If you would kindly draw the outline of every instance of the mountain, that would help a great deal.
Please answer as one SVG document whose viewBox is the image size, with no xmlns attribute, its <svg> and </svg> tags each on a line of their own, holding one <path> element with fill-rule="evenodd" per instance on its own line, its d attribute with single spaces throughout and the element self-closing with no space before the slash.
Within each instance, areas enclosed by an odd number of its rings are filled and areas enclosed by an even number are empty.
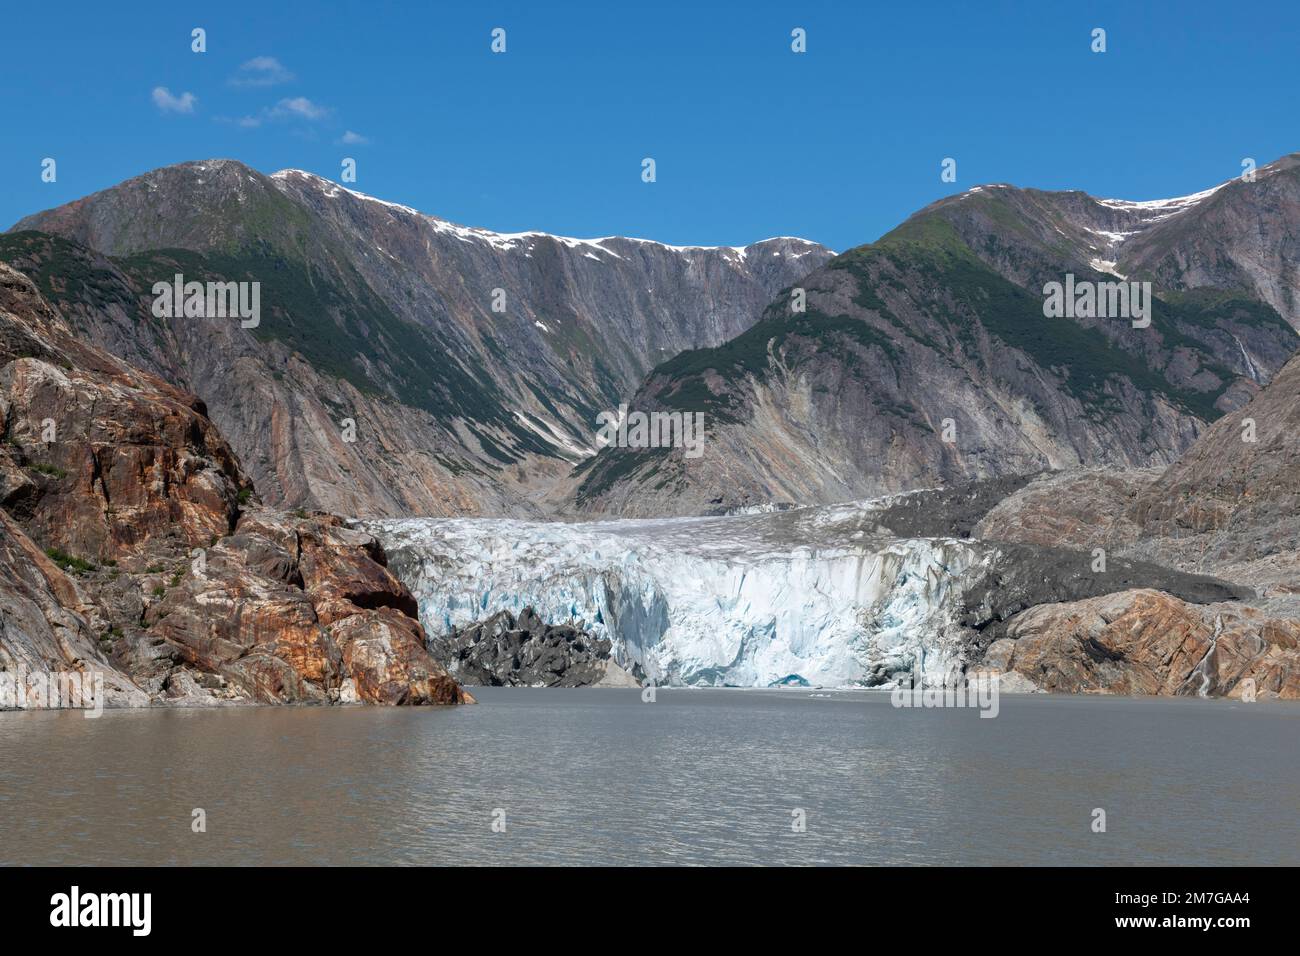
<svg viewBox="0 0 1300 956">
<path fill-rule="evenodd" d="M 804 240 L 781 237 L 738 248 L 675 247 L 626 237 L 582 240 L 537 233 L 504 234 L 459 226 L 292 169 L 267 176 L 229 159 L 164 167 L 67 205 L 24 218 L 0 242 L 0 256 L 34 277 L 83 334 L 200 396 L 270 503 L 321 507 L 354 515 L 536 513 L 541 492 L 593 450 L 596 415 L 631 396 L 649 369 L 684 349 L 720 344 L 745 330 L 778 290 L 830 258 L 830 250 Z M 256 329 L 221 320 L 158 320 L 150 313 L 152 285 L 181 272 L 187 280 L 260 281 L 262 317 Z M 343 438 L 347 419 L 355 423 L 355 442 Z"/>
<path fill-rule="evenodd" d="M 631 515 L 707 513 L 760 504 L 830 502 L 977 479 L 1061 469 L 1162 467 L 1174 461 L 1220 416 L 1245 404 L 1298 349 L 1294 236 L 1300 234 L 1300 160 L 1292 156 L 1258 170 L 1255 182 L 1237 180 L 1180 200 L 1130 202 L 999 185 L 978 187 L 929 206 L 878 241 L 843 253 L 780 293 L 754 326 L 723 345 L 681 353 L 654 369 L 629 406 L 633 410 L 702 413 L 708 430 L 702 453 L 692 457 L 682 448 L 609 447 L 579 466 L 569 485 L 575 506 L 584 511 Z M 1137 328 L 1129 318 L 1045 317 L 1045 287 L 1070 277 L 1087 282 L 1152 282 L 1150 326 Z"/>
<path fill-rule="evenodd" d="M 1131 510 L 1132 520 L 1149 535 L 1173 542 L 1191 538 L 1202 559 L 1220 563 L 1227 561 L 1252 561 L 1300 548 L 1300 357 L 1289 362 L 1249 405 L 1215 423 L 1184 456 L 1138 497 Z"/>
<path fill-rule="evenodd" d="M 1132 472 L 1087 472 L 1042 476 L 1010 494 L 980 520 L 974 533 L 978 536 L 1038 544 L 1056 543 L 1082 548 L 1104 547 L 1116 554 L 1155 561 L 1184 570 L 1215 574 L 1253 588 L 1275 609 L 1300 617 L 1300 441 L 1300 356 L 1292 359 L 1248 405 L 1214 423 L 1181 458 L 1167 469 Z"/>
<path fill-rule="evenodd" d="M 102 703 L 108 706 L 216 706 L 224 703 L 363 702 L 391 704 L 452 703 L 471 700 L 427 651 L 412 596 L 386 567 L 386 557 L 374 538 L 327 514 L 285 513 L 265 508 L 199 399 L 79 339 L 29 278 L 0 263 L 0 669 L 9 681 L 60 673 L 103 678 Z"/>
</svg>

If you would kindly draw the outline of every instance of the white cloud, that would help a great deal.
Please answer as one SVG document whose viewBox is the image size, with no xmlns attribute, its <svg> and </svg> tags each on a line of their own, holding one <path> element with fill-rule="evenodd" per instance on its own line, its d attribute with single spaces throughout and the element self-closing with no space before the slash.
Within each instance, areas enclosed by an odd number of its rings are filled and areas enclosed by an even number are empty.
<svg viewBox="0 0 1300 956">
<path fill-rule="evenodd" d="M 281 64 L 276 58 L 269 56 L 258 56 L 241 64 L 229 84 L 240 87 L 266 87 L 288 82 L 294 79 L 294 74 Z"/>
<path fill-rule="evenodd" d="M 340 139 L 339 143 L 346 145 L 365 145 L 370 142 L 369 138 L 351 130 L 347 130 Z"/>
<path fill-rule="evenodd" d="M 193 112 L 198 99 L 191 92 L 183 92 L 179 97 L 173 96 L 167 88 L 159 86 L 154 88 L 152 92 L 152 99 L 155 105 L 164 113 L 171 112 L 188 114 Z"/>
<path fill-rule="evenodd" d="M 278 104 L 270 111 L 270 115 L 280 118 L 287 117 L 297 117 L 315 121 L 328 115 L 329 110 L 313 102 L 307 98 L 299 96 L 280 100 Z"/>
<path fill-rule="evenodd" d="M 327 119 L 333 113 L 332 109 L 317 103 L 303 96 L 280 99 L 274 106 L 264 107 L 260 111 L 235 118 L 227 117 L 215 117 L 217 122 L 232 123 L 242 128 L 251 129 L 273 124 L 300 122 L 313 123 Z M 368 138 L 349 129 L 337 142 L 351 144 L 364 144 L 369 142 Z M 300 131 L 308 127 L 299 126 Z"/>
<path fill-rule="evenodd" d="M 258 128 L 269 123 L 302 120 L 312 122 L 324 119 L 330 114 L 331 110 L 313 102 L 305 97 L 281 99 L 274 107 L 268 107 L 255 114 L 248 114 L 238 118 L 218 117 L 218 122 L 233 123 L 242 128 Z M 362 142 L 363 138 L 348 142 Z"/>
</svg>

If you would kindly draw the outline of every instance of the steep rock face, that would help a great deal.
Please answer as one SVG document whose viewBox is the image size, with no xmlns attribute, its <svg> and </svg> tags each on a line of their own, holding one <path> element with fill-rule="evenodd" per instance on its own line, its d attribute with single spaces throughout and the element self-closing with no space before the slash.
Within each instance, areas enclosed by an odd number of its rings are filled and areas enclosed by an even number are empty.
<svg viewBox="0 0 1300 956">
<path fill-rule="evenodd" d="M 0 244 L 0 255 L 38 276 L 79 328 L 106 334 L 105 346 L 200 394 L 270 503 L 324 507 L 355 515 L 537 513 L 536 496 L 592 450 L 596 415 L 631 394 L 650 367 L 683 349 L 718 344 L 746 329 L 777 290 L 828 259 L 830 251 L 802 239 L 780 238 L 735 248 L 672 247 L 635 239 L 578 240 L 535 233 L 505 234 L 463 227 L 352 191 L 295 169 L 267 177 L 231 160 L 162 168 L 66 206 L 26 218 Z M 174 276 L 261 282 L 263 317 L 256 330 L 204 320 L 157 321 L 146 313 L 149 287 Z M 25 230 L 38 230 L 72 240 L 47 249 L 50 239 Z M 341 437 L 346 420 L 354 422 L 355 442 Z"/>
<path fill-rule="evenodd" d="M 14 484 L 0 500 L 0 504 L 14 511 L 38 538 L 72 555 L 117 559 L 157 533 L 177 534 L 184 544 L 198 544 L 230 530 L 240 494 L 250 494 L 233 454 L 205 416 L 197 399 L 76 340 L 62 319 L 24 276 L 0 265 L 0 427 Z"/>
<path fill-rule="evenodd" d="M 87 601 L 63 571 L 31 542 L 24 532 L 7 514 L 0 509 L 0 680 L 9 681 L 11 699 L 0 701 L 0 706 L 23 706 L 14 684 L 30 674 L 78 674 L 89 697 L 77 702 L 93 708 L 95 675 L 103 679 L 103 707 L 146 706 L 149 698 L 126 675 L 110 664 L 106 656 L 106 647 L 97 641 L 87 620 Z"/>
<path fill-rule="evenodd" d="M 1250 560 L 1300 547 L 1300 357 L 1292 360 L 1248 406 L 1218 421 L 1190 450 L 1143 493 L 1130 509 L 1132 519 L 1150 534 L 1169 539 L 1193 538 L 1202 554 L 1211 561 Z"/>
<path fill-rule="evenodd" d="M 770 502 L 823 502 L 1008 475 L 1097 466 L 1120 470 L 1168 465 L 1193 443 L 1209 422 L 1242 405 L 1296 352 L 1296 332 L 1255 286 L 1233 281 L 1221 287 L 1159 275 L 1150 328 L 1133 328 L 1128 318 L 1044 318 L 1042 288 L 1071 274 L 1088 281 L 1118 281 L 1115 262 L 1127 241 L 1150 230 L 1211 229 L 1206 210 L 1230 199 L 1244 208 L 1267 207 L 1292 224 L 1265 237 L 1271 248 L 1283 248 L 1300 226 L 1300 208 L 1237 182 L 1208 194 L 1149 205 L 1006 187 L 981 187 L 930 206 L 878 242 L 845 253 L 800 281 L 807 310 L 798 312 L 794 290 L 785 290 L 758 324 L 722 347 L 683 353 L 654 370 L 630 406 L 640 411 L 700 412 L 708 428 L 701 455 L 688 457 L 684 448 L 607 448 L 579 468 L 569 488 L 581 510 L 637 515 L 706 513 Z M 1299 174 L 1283 162 L 1265 178 L 1288 183 Z"/>
<path fill-rule="evenodd" d="M 176 650 L 185 666 L 220 677 L 220 687 L 244 693 L 257 702 L 362 702 L 384 704 L 448 704 L 467 700 L 453 679 L 426 652 L 413 598 L 386 568 L 383 553 L 370 535 L 340 526 L 338 519 L 320 515 L 306 518 L 262 512 L 243 517 L 234 533 L 204 551 L 202 563 L 192 563 L 176 585 L 146 607 L 143 617 L 151 642 L 160 639 Z M 149 688 L 165 693 L 168 679 L 155 674 Z"/>
<path fill-rule="evenodd" d="M 283 342 L 261 339 L 232 319 L 156 319 L 151 313 L 150 284 L 158 274 L 194 273 L 195 263 L 176 254 L 151 255 L 116 262 L 71 241 L 42 233 L 0 236 L 0 257 L 32 277 L 84 340 L 96 342 L 128 362 L 192 392 L 202 392 L 212 421 L 230 441 L 257 487 L 271 503 L 311 505 L 344 514 L 451 514 L 532 510 L 520 491 L 520 472 L 489 463 L 455 459 L 464 442 L 451 423 L 320 370 Z M 568 469 L 560 459 L 539 459 L 525 474 L 532 482 Z M 355 437 L 344 434 L 347 421 L 354 423 Z"/>
<path fill-rule="evenodd" d="M 1300 331 L 1300 233 L 1295 228 L 1300 211 L 1300 154 L 1292 154 L 1258 169 L 1253 183 L 1238 178 L 1214 190 L 1185 215 L 1169 215 L 1166 210 L 1145 210 L 1156 214 L 1156 222 L 1124 242 L 1118 260 L 1121 271 L 1155 281 L 1162 288 L 1189 290 L 1207 288 L 1247 290 L 1278 312 Z"/>
<path fill-rule="evenodd" d="M 506 234 L 461 226 L 404 207 L 375 200 L 303 171 L 285 170 L 270 177 L 288 195 L 319 217 L 346 245 L 360 272 L 384 299 L 412 298 L 419 304 L 410 312 L 452 338 L 486 345 L 484 328 L 509 350 L 523 353 L 503 359 L 517 371 L 521 364 L 555 387 L 595 388 L 606 401 L 631 393 L 654 364 L 683 350 L 722 343 L 748 328 L 778 289 L 831 258 L 829 250 L 806 240 L 782 236 L 741 247 L 683 247 L 624 237 L 577 239 L 534 232 Z M 504 312 L 491 311 L 492 291 L 504 291 Z M 564 361 L 556 376 L 553 364 L 557 356 Z M 609 383 L 617 392 L 602 393 Z"/>
<path fill-rule="evenodd" d="M 990 646 L 982 663 L 986 667 L 1019 674 L 1044 691 L 1071 693 L 1104 693 L 1173 696 L 1241 696 L 1252 681 L 1257 699 L 1300 697 L 1300 621 L 1271 618 L 1259 610 L 1238 604 L 1191 605 L 1167 594 L 1148 590 L 1130 590 L 1078 602 L 1037 606 L 1011 619 L 1006 637 Z"/>
<path fill-rule="evenodd" d="M 66 324 L 26 277 L 0 264 L 0 506 L 3 510 L 3 540 L 0 544 L 0 663 L 103 672 L 112 705 L 357 700 L 378 703 L 446 703 L 466 699 L 452 678 L 428 655 L 411 596 L 386 568 L 386 557 L 374 539 L 329 517 L 269 512 L 254 504 L 252 488 L 198 400 L 72 337 Z"/>
<path fill-rule="evenodd" d="M 1290 361 L 1250 404 L 1215 423 L 1181 459 L 1167 469 L 1130 472 L 1092 471 L 1042 476 L 997 504 L 974 528 L 977 537 L 1037 544 L 1059 543 L 1070 548 L 1103 548 L 1114 554 L 1160 562 L 1183 570 L 1215 574 L 1256 590 L 1274 612 L 1300 616 L 1300 448 L 1300 360 Z"/>
</svg>

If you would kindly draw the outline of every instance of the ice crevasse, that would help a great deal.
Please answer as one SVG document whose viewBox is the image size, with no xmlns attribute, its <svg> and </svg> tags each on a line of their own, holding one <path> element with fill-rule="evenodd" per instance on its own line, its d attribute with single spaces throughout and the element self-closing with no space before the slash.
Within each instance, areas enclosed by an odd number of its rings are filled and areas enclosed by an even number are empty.
<svg viewBox="0 0 1300 956">
<path fill-rule="evenodd" d="M 976 542 L 942 538 L 898 539 L 879 533 L 871 519 L 870 503 L 713 517 L 561 523 L 497 519 L 396 519 L 364 523 L 383 542 L 393 569 L 416 596 L 425 630 L 436 635 L 504 610 L 517 612 L 529 605 L 548 623 L 570 623 L 611 640 L 617 663 L 656 684 L 708 686 L 768 686 L 784 684 L 888 687 L 901 680 L 939 681 L 963 664 L 962 628 L 957 622 L 963 592 L 988 570 L 989 553 Z"/>
</svg>

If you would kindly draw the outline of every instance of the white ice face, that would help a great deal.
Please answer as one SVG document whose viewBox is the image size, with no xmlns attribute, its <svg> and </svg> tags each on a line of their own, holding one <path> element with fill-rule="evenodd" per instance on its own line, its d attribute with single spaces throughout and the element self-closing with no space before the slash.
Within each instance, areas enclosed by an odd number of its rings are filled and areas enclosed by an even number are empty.
<svg viewBox="0 0 1300 956">
<path fill-rule="evenodd" d="M 765 687 L 785 681 L 828 686 L 890 686 L 893 677 L 914 671 L 935 682 L 962 662 L 956 615 L 963 592 L 989 568 L 990 549 L 985 545 L 948 539 L 897 539 L 878 532 L 872 517 L 886 501 L 721 517 L 609 521 L 567 524 L 498 519 L 405 519 L 365 523 L 382 540 L 394 569 L 419 600 L 422 623 L 435 635 L 497 612 L 532 606 L 547 623 L 570 623 L 611 639 L 617 663 L 661 684 Z"/>
</svg>

